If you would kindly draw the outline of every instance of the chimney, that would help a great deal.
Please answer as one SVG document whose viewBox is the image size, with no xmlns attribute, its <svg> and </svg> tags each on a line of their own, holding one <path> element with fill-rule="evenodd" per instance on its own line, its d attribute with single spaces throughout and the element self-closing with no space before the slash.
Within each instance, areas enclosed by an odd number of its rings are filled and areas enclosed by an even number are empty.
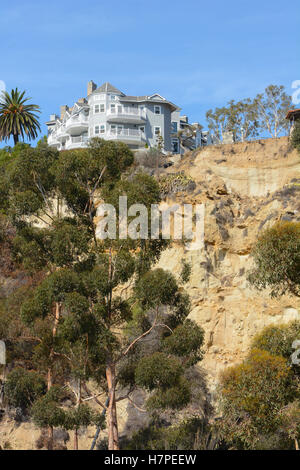
<svg viewBox="0 0 300 470">
<path fill-rule="evenodd" d="M 88 82 L 87 89 L 87 96 L 88 96 L 94 92 L 96 90 L 97 86 L 92 80 Z"/>
<path fill-rule="evenodd" d="M 76 101 L 80 104 L 85 104 L 86 101 L 85 98 L 80 98 Z"/>
<path fill-rule="evenodd" d="M 69 109 L 67 105 L 64 105 L 60 106 L 60 119 L 64 119 L 63 118 L 67 110 Z"/>
</svg>

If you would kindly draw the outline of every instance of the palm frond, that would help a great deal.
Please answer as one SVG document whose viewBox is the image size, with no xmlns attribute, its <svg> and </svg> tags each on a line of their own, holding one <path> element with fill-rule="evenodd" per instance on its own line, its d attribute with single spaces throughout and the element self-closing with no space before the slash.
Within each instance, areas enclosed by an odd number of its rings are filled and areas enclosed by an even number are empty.
<svg viewBox="0 0 300 470">
<path fill-rule="evenodd" d="M 0 140 L 8 140 L 12 135 L 16 143 L 21 135 L 23 141 L 25 136 L 30 140 L 35 139 L 38 135 L 38 131 L 41 131 L 37 113 L 40 113 L 40 107 L 35 104 L 26 104 L 31 98 L 25 97 L 25 91 L 21 92 L 16 88 L 9 93 L 6 91 L 2 92 L 0 99 Z"/>
</svg>

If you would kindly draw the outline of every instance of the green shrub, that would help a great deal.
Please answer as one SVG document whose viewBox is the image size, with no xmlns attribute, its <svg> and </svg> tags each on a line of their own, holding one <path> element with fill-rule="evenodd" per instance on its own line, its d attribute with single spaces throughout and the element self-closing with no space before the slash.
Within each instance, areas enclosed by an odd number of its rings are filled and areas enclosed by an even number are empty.
<svg viewBox="0 0 300 470">
<path fill-rule="evenodd" d="M 32 405 L 32 403 L 46 392 L 46 384 L 43 378 L 36 372 L 32 371 L 28 371 L 24 369 L 20 368 L 16 368 L 9 374 L 5 386 L 5 394 L 7 398 L 8 402 L 11 406 L 18 407 L 25 409 Z"/>
</svg>

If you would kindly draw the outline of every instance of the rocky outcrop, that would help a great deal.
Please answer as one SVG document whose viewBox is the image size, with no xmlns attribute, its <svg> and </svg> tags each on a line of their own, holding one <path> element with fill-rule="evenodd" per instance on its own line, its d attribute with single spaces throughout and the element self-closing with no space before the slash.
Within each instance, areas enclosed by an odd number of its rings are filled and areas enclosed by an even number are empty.
<svg viewBox="0 0 300 470">
<path fill-rule="evenodd" d="M 189 251 L 181 244 L 174 245 L 163 253 L 158 265 L 180 277 L 183 258 L 191 264 L 191 277 L 185 287 L 191 298 L 192 306 L 190 317 L 204 328 L 206 336 L 204 359 L 199 366 L 199 370 L 207 378 L 211 393 L 216 388 L 219 373 L 225 368 L 242 360 L 254 335 L 267 325 L 285 323 L 300 318 L 300 302 L 289 295 L 272 300 L 267 291 L 259 292 L 247 284 L 247 273 L 252 267 L 251 250 L 261 231 L 279 220 L 300 221 L 300 159 L 297 152 L 291 150 L 287 137 L 254 142 L 207 147 L 200 151 L 186 156 L 177 164 L 163 171 L 165 205 L 172 205 L 176 202 L 182 203 L 205 204 L 204 249 Z M 13 448 L 34 449 L 40 433 L 30 422 L 18 423 L 7 415 L 2 420 L 0 428 L 0 445 L 7 443 Z M 147 418 L 125 401 L 118 407 L 120 431 L 130 433 Z M 80 448 L 89 448 L 94 432 L 90 427 L 79 439 Z M 9 277 L 4 280 L 6 293 L 14 288 L 15 278 Z M 197 407 L 205 408 L 205 396 L 200 404 L 198 396 Z M 66 445 L 68 449 L 72 447 L 72 431 Z M 168 173 L 181 175 L 167 179 Z M 137 403 L 142 404 L 144 397 L 137 397 Z"/>
<path fill-rule="evenodd" d="M 251 269 L 252 263 L 250 252 L 261 231 L 279 220 L 300 221 L 300 162 L 299 153 L 290 149 L 287 137 L 250 143 L 245 143 L 208 147 L 196 154 L 185 157 L 179 164 L 168 171 L 183 171 L 196 182 L 194 190 L 169 195 L 167 199 L 170 205 L 176 202 L 197 204 L 205 203 L 205 249 L 196 251 L 188 251 L 182 246 L 174 246 L 163 253 L 159 265 L 179 276 L 183 258 L 191 264 L 192 270 L 190 281 L 185 286 L 192 300 L 192 310 L 190 316 L 202 326 L 206 333 L 206 355 L 201 365 L 207 371 L 212 389 L 217 384 L 219 372 L 228 366 L 240 361 L 244 357 L 253 336 L 267 325 L 285 323 L 295 319 L 300 319 L 300 310 L 299 299 L 288 296 L 272 300 L 267 291 L 259 292 L 253 289 L 247 282 L 247 272 Z"/>
</svg>

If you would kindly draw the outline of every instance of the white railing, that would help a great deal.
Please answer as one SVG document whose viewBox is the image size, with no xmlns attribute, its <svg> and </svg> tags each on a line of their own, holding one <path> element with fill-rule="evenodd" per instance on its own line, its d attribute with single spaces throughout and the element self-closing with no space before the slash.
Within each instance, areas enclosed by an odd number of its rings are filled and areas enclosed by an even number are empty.
<svg viewBox="0 0 300 470">
<path fill-rule="evenodd" d="M 88 136 L 78 136 L 74 137 L 71 137 L 71 142 L 74 143 L 84 143 L 88 142 L 89 139 Z"/>
<path fill-rule="evenodd" d="M 56 135 L 58 138 L 62 136 L 66 136 L 67 134 L 65 126 L 63 126 L 59 127 L 56 131 Z"/>
<path fill-rule="evenodd" d="M 131 139 L 140 140 L 144 134 L 141 130 L 137 129 L 118 129 L 112 130 L 112 129 L 106 133 L 106 137 L 113 139 L 124 138 Z"/>
<path fill-rule="evenodd" d="M 68 128 L 73 126 L 79 124 L 83 126 L 88 126 L 88 119 L 87 117 L 79 116 L 74 116 L 70 118 L 66 121 L 66 127 Z"/>
<path fill-rule="evenodd" d="M 126 117 L 136 117 L 145 119 L 146 115 L 145 111 L 138 108 L 125 107 L 121 107 L 117 105 L 116 104 L 116 108 L 114 109 L 109 108 L 107 111 L 107 116 L 112 117 L 116 116 L 119 117 L 121 116 Z"/>
<path fill-rule="evenodd" d="M 56 145 L 60 143 L 58 141 L 56 135 L 53 135 L 53 133 L 50 133 L 47 138 L 47 141 L 49 145 Z"/>
</svg>

